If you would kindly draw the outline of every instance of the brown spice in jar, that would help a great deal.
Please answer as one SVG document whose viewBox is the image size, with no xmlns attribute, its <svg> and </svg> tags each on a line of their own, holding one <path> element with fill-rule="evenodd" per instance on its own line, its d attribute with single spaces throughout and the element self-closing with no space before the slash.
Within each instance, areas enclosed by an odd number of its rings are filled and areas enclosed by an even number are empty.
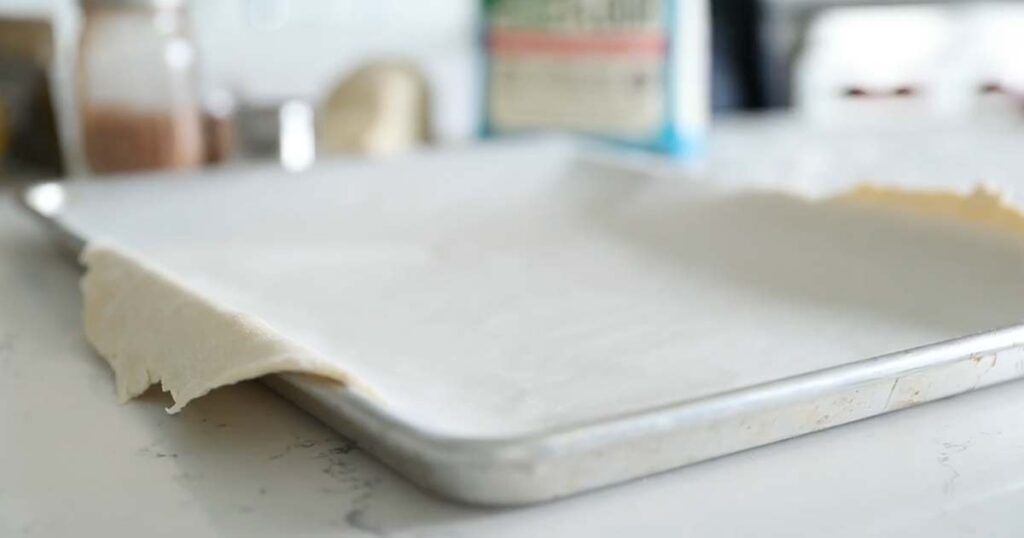
<svg viewBox="0 0 1024 538">
<path fill-rule="evenodd" d="M 84 109 L 82 117 L 85 156 L 91 170 L 95 173 L 111 173 L 148 170 L 192 168 L 201 165 L 205 157 L 201 121 L 197 110 L 188 110 L 161 112 L 142 112 L 118 107 L 93 105 Z"/>
</svg>

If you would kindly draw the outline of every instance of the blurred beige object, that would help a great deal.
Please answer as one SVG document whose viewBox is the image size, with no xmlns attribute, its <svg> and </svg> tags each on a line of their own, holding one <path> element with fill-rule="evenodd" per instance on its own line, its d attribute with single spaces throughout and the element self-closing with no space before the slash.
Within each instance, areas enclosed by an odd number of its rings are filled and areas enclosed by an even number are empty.
<svg viewBox="0 0 1024 538">
<path fill-rule="evenodd" d="M 377 62 L 361 67 L 341 82 L 325 101 L 319 122 L 320 144 L 325 153 L 354 153 L 370 155 L 389 155 L 407 151 L 428 141 L 430 128 L 430 99 L 425 78 L 419 70 L 411 64 L 399 62 Z"/>
</svg>

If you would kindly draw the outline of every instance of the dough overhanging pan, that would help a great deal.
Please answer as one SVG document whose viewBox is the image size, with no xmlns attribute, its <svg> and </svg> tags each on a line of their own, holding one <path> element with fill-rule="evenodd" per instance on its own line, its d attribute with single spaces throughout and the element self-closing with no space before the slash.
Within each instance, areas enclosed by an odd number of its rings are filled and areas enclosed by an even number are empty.
<svg viewBox="0 0 1024 538">
<path fill-rule="evenodd" d="M 643 476 L 987 386 L 1023 376 L 1024 242 L 1010 233 L 877 207 L 710 185 L 681 178 L 657 177 L 588 159 L 569 144 L 521 141 L 426 153 L 374 165 L 334 161 L 297 175 L 259 168 L 227 170 L 199 177 L 173 176 L 39 184 L 24 191 L 23 202 L 74 253 L 96 238 L 117 241 L 167 272 L 200 283 L 212 299 L 262 319 L 288 337 L 338 360 L 359 383 L 350 387 L 298 374 L 269 375 L 264 382 L 421 486 L 451 498 L 478 504 L 511 505 L 542 501 Z"/>
</svg>

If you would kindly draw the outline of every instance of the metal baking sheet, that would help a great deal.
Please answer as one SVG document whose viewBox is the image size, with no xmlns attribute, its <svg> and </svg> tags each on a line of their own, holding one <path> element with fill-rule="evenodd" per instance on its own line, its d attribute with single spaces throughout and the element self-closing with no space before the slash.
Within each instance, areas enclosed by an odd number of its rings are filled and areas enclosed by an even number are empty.
<svg viewBox="0 0 1024 538">
<path fill-rule="evenodd" d="M 41 184 L 24 191 L 23 202 L 73 252 L 96 238 L 123 243 L 214 298 L 258 316 L 299 342 L 344 357 L 353 374 L 373 389 L 372 395 L 295 373 L 267 377 L 266 383 L 423 487 L 451 498 L 478 504 L 511 505 L 549 500 L 858 420 L 1024 376 L 1024 326 L 1020 326 L 1024 246 L 1020 239 L 974 228 L 830 204 L 813 204 L 788 195 L 711 186 L 675 177 L 654 177 L 591 156 L 568 143 L 546 141 L 505 143 L 428 153 L 372 166 L 356 162 L 327 163 L 299 176 L 257 167 L 189 177 L 175 175 Z M 333 282 L 303 300 L 292 299 L 305 281 Z M 363 266 L 353 268 L 345 254 L 354 252 Z"/>
</svg>

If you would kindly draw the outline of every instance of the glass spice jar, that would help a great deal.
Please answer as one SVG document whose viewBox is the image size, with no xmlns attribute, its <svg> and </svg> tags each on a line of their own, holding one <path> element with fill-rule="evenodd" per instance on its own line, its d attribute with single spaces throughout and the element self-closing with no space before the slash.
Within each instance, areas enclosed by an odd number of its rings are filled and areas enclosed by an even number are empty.
<svg viewBox="0 0 1024 538">
<path fill-rule="evenodd" d="M 91 172 L 98 174 L 146 170 L 192 168 L 204 161 L 204 143 L 195 62 L 195 49 L 190 36 L 184 0 L 82 0 L 83 20 L 81 41 L 77 62 L 77 98 L 80 117 L 82 142 L 86 163 Z"/>
</svg>

